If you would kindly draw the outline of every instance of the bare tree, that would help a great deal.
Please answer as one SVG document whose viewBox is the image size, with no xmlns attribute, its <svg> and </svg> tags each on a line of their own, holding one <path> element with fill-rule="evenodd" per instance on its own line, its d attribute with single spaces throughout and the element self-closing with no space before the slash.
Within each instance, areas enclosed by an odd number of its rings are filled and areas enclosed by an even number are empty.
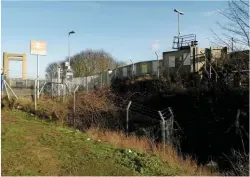
<svg viewBox="0 0 250 177">
<path fill-rule="evenodd" d="M 212 30 L 213 33 L 215 37 L 215 41 L 214 43 L 224 46 L 226 46 L 232 50 L 244 50 L 249 49 L 250 45 L 249 36 L 249 1 L 239 0 L 240 1 L 233 0 L 228 2 L 228 7 L 223 10 L 220 11 L 220 14 L 225 17 L 225 18 L 228 22 L 224 24 L 217 22 L 218 26 L 223 30 L 222 35 L 217 33 Z"/>
<path fill-rule="evenodd" d="M 115 60 L 111 55 L 106 52 L 102 50 L 96 50 L 96 51 L 89 49 L 86 50 L 81 52 L 72 57 L 71 61 L 72 65 L 72 70 L 74 71 L 75 75 L 75 77 L 80 77 L 87 76 L 99 73 L 105 71 L 109 69 L 113 69 L 114 68 L 113 66 L 115 62 Z"/>
<path fill-rule="evenodd" d="M 46 73 L 46 79 L 52 80 L 50 79 L 57 77 L 57 70 L 58 66 L 59 66 L 63 65 L 61 63 L 53 62 L 54 63 L 50 63 L 47 67 L 45 71 Z"/>
<path fill-rule="evenodd" d="M 218 63 L 218 68 L 216 69 L 221 69 L 227 73 L 228 78 L 230 73 L 234 74 L 235 78 L 237 75 L 238 80 L 241 80 L 241 76 L 248 76 L 249 72 L 243 72 L 249 70 L 249 51 L 250 47 L 249 34 L 250 27 L 249 22 L 249 1 L 239 0 L 240 1 L 233 0 L 227 1 L 227 6 L 224 10 L 220 10 L 219 13 L 225 18 L 227 22 L 223 23 L 217 22 L 217 25 L 223 30 L 220 34 L 212 30 L 212 32 L 214 35 L 214 39 L 213 43 L 221 46 L 226 47 L 225 46 L 233 52 L 228 55 L 224 56 Z"/>
<path fill-rule="evenodd" d="M 71 67 L 74 73 L 74 77 L 81 77 L 88 76 L 100 73 L 101 72 L 107 71 L 108 69 L 112 70 L 125 65 L 127 63 L 125 63 L 121 61 L 117 61 L 108 53 L 102 50 L 94 50 L 88 49 L 86 50 L 78 53 L 71 57 Z M 67 57 L 65 61 L 51 63 L 47 66 L 46 71 L 46 75 L 47 79 L 49 79 L 57 77 L 57 67 L 59 66 L 63 69 L 65 69 L 64 63 L 69 60 L 68 59 Z"/>
</svg>

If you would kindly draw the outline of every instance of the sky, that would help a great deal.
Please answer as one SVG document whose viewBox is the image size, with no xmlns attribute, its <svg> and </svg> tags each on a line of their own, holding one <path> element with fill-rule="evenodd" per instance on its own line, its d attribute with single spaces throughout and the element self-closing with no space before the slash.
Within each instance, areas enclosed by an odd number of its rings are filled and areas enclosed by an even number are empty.
<svg viewBox="0 0 250 177">
<path fill-rule="evenodd" d="M 172 50 L 173 36 L 178 35 L 178 30 L 177 13 L 174 12 L 175 7 L 184 13 L 180 18 L 180 27 L 181 35 L 188 34 L 195 34 L 199 43 L 199 47 L 209 47 L 212 36 L 211 29 L 219 30 L 216 22 L 224 19 L 218 14 L 218 10 L 226 7 L 226 1 L 136 1 L 71 1 L 10 1 L 4 0 L 1 6 L 1 23 L 2 27 L 1 36 L 1 51 L 12 53 L 26 53 L 28 60 L 28 78 L 35 78 L 37 69 L 37 60 L 36 56 L 30 54 L 30 40 L 39 40 L 46 41 L 47 45 L 47 55 L 39 57 L 39 76 L 44 78 L 46 66 L 50 63 L 64 60 L 68 54 L 68 32 L 74 30 L 76 33 L 70 36 L 70 40 L 71 56 L 86 49 L 102 49 L 111 54 L 115 59 L 129 63 L 129 57 L 134 62 L 152 60 L 156 59 L 155 50 L 159 53 L 160 58 L 162 58 L 162 52 Z M 10 61 L 10 77 L 21 78 L 22 72 L 22 62 Z"/>
</svg>

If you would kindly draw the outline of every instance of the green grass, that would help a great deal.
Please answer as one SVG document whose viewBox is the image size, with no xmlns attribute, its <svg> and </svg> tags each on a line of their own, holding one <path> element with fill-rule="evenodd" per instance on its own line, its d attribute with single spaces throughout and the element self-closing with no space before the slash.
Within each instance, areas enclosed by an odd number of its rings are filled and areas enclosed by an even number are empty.
<svg viewBox="0 0 250 177">
<path fill-rule="evenodd" d="M 181 171 L 171 168 L 167 163 L 162 161 L 158 157 L 140 153 L 133 151 L 131 152 L 127 149 L 118 149 L 106 143 L 91 140 L 87 141 L 87 135 L 76 130 L 67 127 L 59 126 L 53 123 L 38 119 L 26 113 L 14 110 L 2 110 L 2 175 L 7 176 L 19 176 L 30 175 L 35 176 L 39 175 L 44 176 L 71 176 L 75 175 L 82 176 L 100 175 L 105 176 L 110 176 L 151 175 L 182 175 Z"/>
</svg>

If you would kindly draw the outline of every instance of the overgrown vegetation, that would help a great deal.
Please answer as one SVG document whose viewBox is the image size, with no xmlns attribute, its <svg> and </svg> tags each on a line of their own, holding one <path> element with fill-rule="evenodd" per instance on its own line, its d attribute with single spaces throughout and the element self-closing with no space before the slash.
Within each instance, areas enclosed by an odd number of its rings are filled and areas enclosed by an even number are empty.
<svg viewBox="0 0 250 177">
<path fill-rule="evenodd" d="M 218 162 L 219 166 L 222 171 L 235 168 L 229 160 L 223 154 L 226 154 L 236 165 L 238 162 L 231 153 L 232 149 L 239 151 L 242 154 L 249 154 L 249 137 L 248 133 L 249 127 L 249 102 L 248 98 L 249 92 L 248 88 L 244 88 L 228 86 L 218 83 L 205 83 L 198 84 L 198 85 L 189 81 L 189 86 L 179 82 L 183 87 L 178 86 L 178 82 L 174 82 L 170 80 L 142 80 L 133 81 L 125 78 L 121 79 L 117 78 L 113 81 L 114 83 L 112 89 L 118 95 L 137 104 L 142 104 L 147 107 L 156 110 L 161 110 L 167 107 L 172 107 L 175 116 L 175 120 L 178 124 L 174 125 L 176 129 L 180 129 L 181 145 L 181 153 L 195 154 L 199 162 L 204 163 L 212 159 Z M 249 170 L 242 164 L 245 172 Z M 245 161 L 249 162 L 249 159 L 245 158 Z M 132 114 L 131 119 L 135 119 Z M 238 172 L 234 174 L 239 174 L 239 169 Z M 244 176 L 246 173 L 242 173 Z M 134 122 L 129 123 L 134 124 Z"/>
</svg>

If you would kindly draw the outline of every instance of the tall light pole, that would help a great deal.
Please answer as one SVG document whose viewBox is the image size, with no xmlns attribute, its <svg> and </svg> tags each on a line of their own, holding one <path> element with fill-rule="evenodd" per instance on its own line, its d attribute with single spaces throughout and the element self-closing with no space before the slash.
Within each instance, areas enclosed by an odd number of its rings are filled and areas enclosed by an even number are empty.
<svg viewBox="0 0 250 177">
<path fill-rule="evenodd" d="M 178 13 L 178 49 L 180 49 L 180 33 L 179 20 L 179 15 L 184 15 L 184 13 L 179 11 L 180 10 L 174 9 L 175 10 L 173 11 Z"/>
<path fill-rule="evenodd" d="M 70 66 L 70 35 L 76 33 L 74 31 L 70 31 L 68 34 L 68 56 L 69 68 Z"/>
<path fill-rule="evenodd" d="M 71 71 L 70 62 L 70 35 L 76 33 L 74 31 L 70 31 L 68 34 L 68 69 L 66 71 L 66 85 L 67 83 L 67 74 L 71 74 L 73 73 L 69 71 Z M 71 87 L 70 85 L 70 89 L 71 91 Z M 69 72 L 70 73 L 67 72 L 68 70 Z"/>
</svg>

